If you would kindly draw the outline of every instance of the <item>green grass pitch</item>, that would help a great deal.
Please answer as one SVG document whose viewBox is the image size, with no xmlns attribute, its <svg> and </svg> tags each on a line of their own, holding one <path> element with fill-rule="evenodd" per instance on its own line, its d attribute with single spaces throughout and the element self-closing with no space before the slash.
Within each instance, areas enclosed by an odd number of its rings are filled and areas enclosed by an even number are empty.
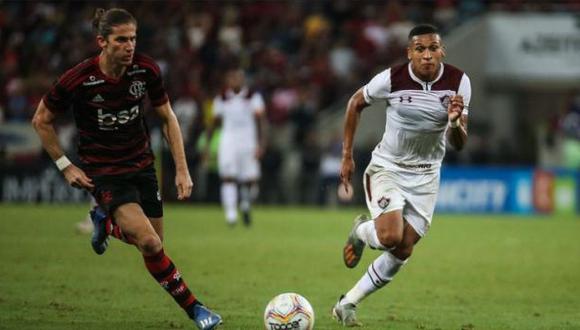
<svg viewBox="0 0 580 330">
<path fill-rule="evenodd" d="M 436 214 L 431 232 L 417 245 L 413 258 L 389 285 L 359 305 L 358 316 L 367 329 L 580 329 L 580 217 L 521 217 L 469 215 L 453 216 Z M 225 322 L 221 329 L 262 329 L 263 310 L 269 300 L 277 294 L 290 291 L 301 293 L 312 303 L 316 314 L 315 329 L 342 329 L 330 318 L 330 309 L 337 298 L 355 283 L 378 252 L 367 249 L 359 266 L 351 271 L 342 265 L 341 250 L 353 218 L 364 209 L 346 209 L 331 210 L 282 207 L 258 207 L 255 211 L 255 225 L 250 229 L 242 227 L 228 228 L 223 221 L 221 209 L 216 206 L 176 205 L 166 205 L 165 248 L 198 298 L 221 314 Z M 194 325 L 145 270 L 141 257 L 133 247 L 114 241 L 103 256 L 96 256 L 89 247 L 89 237 L 75 234 L 74 223 L 84 217 L 88 205 L 3 205 L 0 212 L 0 329 L 193 329 Z"/>
</svg>

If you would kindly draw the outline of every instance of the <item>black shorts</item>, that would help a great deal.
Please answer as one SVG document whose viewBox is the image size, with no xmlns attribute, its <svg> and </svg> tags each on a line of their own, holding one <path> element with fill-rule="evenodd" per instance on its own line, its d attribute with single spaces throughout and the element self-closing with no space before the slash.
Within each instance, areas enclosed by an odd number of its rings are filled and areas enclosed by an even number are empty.
<svg viewBox="0 0 580 330">
<path fill-rule="evenodd" d="M 92 193 L 98 203 L 107 213 L 112 214 L 116 208 L 123 204 L 132 203 L 138 203 L 142 208 L 146 216 L 155 218 L 163 216 L 163 208 L 154 166 L 152 165 L 137 172 L 115 175 L 111 175 L 93 176 L 92 178 L 95 188 Z"/>
</svg>

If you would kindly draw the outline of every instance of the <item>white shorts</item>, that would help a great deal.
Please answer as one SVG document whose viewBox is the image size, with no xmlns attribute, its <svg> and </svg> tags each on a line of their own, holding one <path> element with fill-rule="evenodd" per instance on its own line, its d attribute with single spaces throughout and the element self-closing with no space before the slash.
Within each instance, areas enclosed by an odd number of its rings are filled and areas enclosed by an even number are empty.
<svg viewBox="0 0 580 330">
<path fill-rule="evenodd" d="M 375 219 L 381 214 L 397 210 L 402 210 L 403 217 L 414 229 L 422 238 L 427 232 L 431 224 L 433 214 L 435 207 L 439 185 L 439 173 L 427 173 L 389 170 L 375 164 L 370 163 L 365 171 L 363 181 L 367 206 L 373 219 Z"/>
<path fill-rule="evenodd" d="M 260 176 L 260 165 L 255 156 L 255 150 L 248 148 L 231 148 L 228 146 L 220 147 L 218 153 L 218 167 L 220 178 L 232 178 L 241 182 L 258 180 Z"/>
</svg>

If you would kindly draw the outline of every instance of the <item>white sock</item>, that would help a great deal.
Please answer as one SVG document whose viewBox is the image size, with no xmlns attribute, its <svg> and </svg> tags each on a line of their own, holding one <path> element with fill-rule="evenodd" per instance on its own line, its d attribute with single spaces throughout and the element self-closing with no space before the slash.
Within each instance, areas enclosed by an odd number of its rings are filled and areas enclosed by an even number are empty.
<svg viewBox="0 0 580 330">
<path fill-rule="evenodd" d="M 91 226 L 93 225 L 91 217 L 90 212 L 94 207 L 98 205 L 98 204 L 94 197 L 91 197 L 90 200 L 89 212 L 87 212 L 87 214 L 85 218 L 85 222 Z"/>
<path fill-rule="evenodd" d="M 375 249 L 384 250 L 389 250 L 381 244 L 377 235 L 375 227 L 375 220 L 369 221 L 363 223 L 357 227 L 356 232 L 357 237 L 367 244 L 369 246 Z"/>
<path fill-rule="evenodd" d="M 222 183 L 221 188 L 221 199 L 222 205 L 224 209 L 226 220 L 229 223 L 235 223 L 237 220 L 237 184 L 232 182 L 225 182 L 227 183 Z"/>
<path fill-rule="evenodd" d="M 257 200 L 256 199 L 258 198 L 259 194 L 259 184 L 257 183 L 252 183 L 250 187 L 250 199 L 252 202 Z"/>
<path fill-rule="evenodd" d="M 389 252 L 387 251 L 383 253 L 369 265 L 367 271 L 350 291 L 345 296 L 341 301 L 341 304 L 345 304 L 350 303 L 356 305 L 359 303 L 369 295 L 389 283 L 395 275 L 406 262 L 397 258 Z"/>
<path fill-rule="evenodd" d="M 250 210 L 251 206 L 251 196 L 250 187 L 246 184 L 244 184 L 240 186 L 240 209 L 245 212 Z"/>
</svg>

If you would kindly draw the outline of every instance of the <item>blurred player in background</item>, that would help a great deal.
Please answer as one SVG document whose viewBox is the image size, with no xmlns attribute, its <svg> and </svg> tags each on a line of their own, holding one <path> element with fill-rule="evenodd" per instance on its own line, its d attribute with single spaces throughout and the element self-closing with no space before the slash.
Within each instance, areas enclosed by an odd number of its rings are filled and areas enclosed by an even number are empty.
<svg viewBox="0 0 580 330">
<path fill-rule="evenodd" d="M 137 23 L 130 13 L 122 9 L 98 9 L 93 20 L 97 40 L 101 53 L 82 62 L 62 75 L 40 102 L 33 119 L 33 124 L 46 150 L 71 186 L 90 191 L 99 205 L 90 213 L 95 227 L 91 243 L 95 252 L 102 255 L 107 247 L 109 233 L 137 247 L 143 256 L 146 268 L 193 320 L 199 329 L 214 329 L 221 321 L 221 317 L 203 306 L 190 291 L 174 264 L 164 252 L 162 243 L 163 233 L 163 210 L 153 163 L 153 157 L 148 129 L 145 123 L 143 102 L 147 96 L 163 123 L 163 132 L 171 150 L 176 167 L 176 183 L 179 200 L 190 197 L 193 184 L 186 164 L 181 132 L 165 91 L 159 68 L 151 58 L 135 52 Z M 81 161 L 80 168 L 70 162 L 58 141 L 53 123 L 56 116 L 66 111 L 71 107 L 79 134 L 78 154 Z"/>
<path fill-rule="evenodd" d="M 91 212 L 98 204 L 93 196 L 91 196 L 90 201 L 89 207 L 89 211 L 86 216 L 85 219 L 76 223 L 75 227 L 78 233 L 83 234 L 89 234 L 93 232 L 94 227 L 91 216 L 92 212 Z"/>
<path fill-rule="evenodd" d="M 239 190 L 239 204 L 243 217 L 243 222 L 248 227 L 251 223 L 251 203 L 257 197 L 258 191 L 257 183 L 260 177 L 260 161 L 265 147 L 264 135 L 265 121 L 265 106 L 262 96 L 245 85 L 244 71 L 238 68 L 229 70 L 226 74 L 226 88 L 214 99 L 213 108 L 214 120 L 207 133 L 207 141 L 210 141 L 215 127 L 222 126 L 222 132 L 218 154 L 218 167 L 221 180 L 221 200 L 227 223 L 233 225 L 237 222 L 238 194 Z M 205 155 L 209 154 L 207 145 Z"/>
<path fill-rule="evenodd" d="M 409 32 L 407 51 L 409 62 L 389 68 L 378 74 L 350 98 L 346 109 L 341 172 L 341 180 L 346 187 L 351 187 L 350 183 L 355 167 L 353 159 L 353 141 L 360 114 L 365 107 L 374 102 L 387 102 L 385 133 L 373 152 L 371 161 L 365 172 L 363 180 L 367 205 L 371 215 L 370 219 L 363 215 L 356 218 L 343 251 L 343 258 L 346 266 L 351 269 L 359 263 L 365 246 L 382 251 L 381 255 L 372 262 L 363 276 L 346 295 L 341 296 L 333 309 L 333 316 L 344 326 L 357 326 L 356 306 L 369 295 L 389 283 L 411 255 L 415 245 L 427 232 L 430 227 L 439 186 L 440 168 L 445 152 L 446 138 L 456 150 L 462 149 L 467 139 L 467 111 L 471 94 L 470 79 L 461 70 L 442 62 L 445 53 L 440 36 L 436 28 L 430 25 L 418 25 Z"/>
</svg>

